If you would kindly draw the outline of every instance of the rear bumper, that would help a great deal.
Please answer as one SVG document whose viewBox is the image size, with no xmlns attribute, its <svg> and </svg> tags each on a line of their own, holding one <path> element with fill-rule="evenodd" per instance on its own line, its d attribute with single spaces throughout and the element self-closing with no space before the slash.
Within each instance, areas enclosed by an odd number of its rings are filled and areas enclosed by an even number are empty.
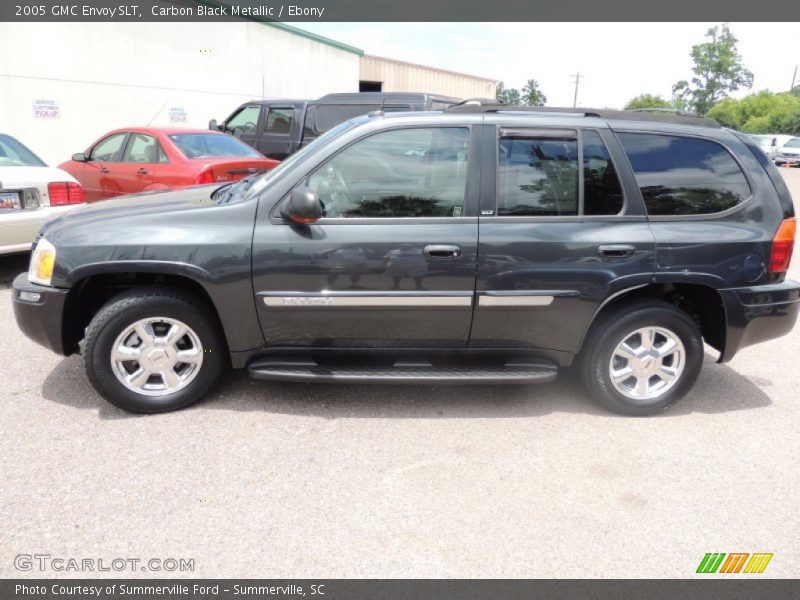
<svg viewBox="0 0 800 600">
<path fill-rule="evenodd" d="M 800 282 L 788 280 L 781 283 L 743 288 L 733 288 L 719 290 L 723 300 L 727 323 L 724 349 L 719 358 L 719 362 L 728 362 L 742 348 L 785 335 L 791 331 L 797 321 L 800 310 Z"/>
<path fill-rule="evenodd" d="M 59 354 L 66 355 L 71 354 L 74 349 L 70 348 L 65 348 L 63 330 L 63 316 L 68 290 L 43 286 L 30 283 L 25 272 L 16 277 L 13 283 L 13 307 L 15 318 L 20 329 L 26 336 L 35 342 Z M 24 299 L 19 296 L 25 291 L 29 295 L 38 295 L 38 299 Z"/>
</svg>

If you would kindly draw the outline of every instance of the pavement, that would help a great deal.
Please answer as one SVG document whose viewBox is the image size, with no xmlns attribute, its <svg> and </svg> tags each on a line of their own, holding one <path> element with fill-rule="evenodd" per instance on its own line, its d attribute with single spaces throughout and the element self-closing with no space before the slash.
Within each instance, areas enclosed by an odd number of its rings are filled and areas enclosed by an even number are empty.
<svg viewBox="0 0 800 600">
<path fill-rule="evenodd" d="M 339 386 L 254 382 L 241 373 L 232 373 L 208 400 L 192 408 L 164 415 L 136 416 L 118 410 L 101 399 L 87 383 L 79 357 L 61 358 L 25 339 L 13 321 L 8 280 L 27 265 L 26 257 L 0 258 L 0 477 L 0 577 L 181 576 L 208 577 L 597 577 L 610 578 L 691 577 L 706 552 L 767 552 L 775 554 L 763 577 L 796 577 L 800 563 L 799 384 L 800 328 L 783 338 L 743 350 L 730 364 L 718 365 L 711 350 L 695 388 L 682 402 L 659 416 L 639 419 L 616 416 L 594 406 L 570 376 L 548 385 L 517 387 L 405 386 Z M 121 571 L 17 570 L 14 558 L 22 554 L 103 561 L 107 569 L 114 559 L 161 560 L 162 571 L 126 567 Z M 782 170 L 796 199 L 800 199 L 800 170 Z M 170 559 L 194 560 L 194 571 L 164 571 Z M 800 277 L 797 253 L 792 277 Z"/>
</svg>

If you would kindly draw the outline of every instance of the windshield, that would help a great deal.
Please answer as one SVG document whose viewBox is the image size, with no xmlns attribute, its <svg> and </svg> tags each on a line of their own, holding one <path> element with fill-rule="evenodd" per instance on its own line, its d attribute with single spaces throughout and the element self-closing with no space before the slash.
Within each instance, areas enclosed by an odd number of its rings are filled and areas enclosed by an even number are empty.
<svg viewBox="0 0 800 600">
<path fill-rule="evenodd" d="M 261 154 L 240 140 L 226 134 L 204 133 L 179 133 L 168 135 L 170 139 L 185 157 L 191 159 L 213 157 L 232 157 L 263 158 Z"/>
<path fill-rule="evenodd" d="M 772 144 L 774 137 L 769 135 L 754 135 L 750 136 L 761 146 L 768 146 Z"/>
<path fill-rule="evenodd" d="M 794 138 L 785 144 L 785 147 L 798 148 L 800 148 L 800 138 Z"/>
<path fill-rule="evenodd" d="M 0 134 L 0 166 L 36 166 L 38 167 L 47 166 L 41 159 L 16 139 L 6 134 Z"/>
<path fill-rule="evenodd" d="M 256 177 L 248 187 L 246 196 L 249 197 L 260 192 L 266 187 L 269 182 L 285 172 L 286 170 L 309 154 L 318 150 L 346 131 L 360 123 L 365 119 L 356 119 L 354 120 L 345 122 L 330 130 L 284 160 L 273 169 Z"/>
</svg>

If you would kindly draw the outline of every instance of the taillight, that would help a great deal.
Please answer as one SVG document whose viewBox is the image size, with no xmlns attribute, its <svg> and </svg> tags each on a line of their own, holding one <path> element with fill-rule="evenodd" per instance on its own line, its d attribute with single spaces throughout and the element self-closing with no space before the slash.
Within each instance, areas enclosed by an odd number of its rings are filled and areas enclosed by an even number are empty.
<svg viewBox="0 0 800 600">
<path fill-rule="evenodd" d="M 214 183 L 215 179 L 211 169 L 207 169 L 202 171 L 195 181 L 196 184 L 201 184 Z"/>
<path fill-rule="evenodd" d="M 79 204 L 85 202 L 85 195 L 83 187 L 79 183 L 65 182 L 52 182 L 48 184 L 48 193 L 51 206 L 59 206 Z"/>
<path fill-rule="evenodd" d="M 787 218 L 782 221 L 773 239 L 772 246 L 770 264 L 770 273 L 782 273 L 788 270 L 792 254 L 795 241 L 796 229 L 796 222 L 795 218 Z"/>
</svg>

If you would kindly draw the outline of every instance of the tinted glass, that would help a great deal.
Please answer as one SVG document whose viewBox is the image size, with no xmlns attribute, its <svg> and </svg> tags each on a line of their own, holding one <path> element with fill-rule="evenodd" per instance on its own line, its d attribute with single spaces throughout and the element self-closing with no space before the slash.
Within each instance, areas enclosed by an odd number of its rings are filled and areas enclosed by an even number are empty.
<svg viewBox="0 0 800 600">
<path fill-rule="evenodd" d="M 527 216 L 578 215 L 578 153 L 577 140 L 573 137 L 541 137 L 533 136 L 505 137 L 499 140 L 499 150 L 497 216 Z"/>
<path fill-rule="evenodd" d="M 418 128 L 379 133 L 353 144 L 328 161 L 309 178 L 309 185 L 323 203 L 326 217 L 413 217 L 462 216 L 464 212 L 469 131 L 465 128 Z"/>
<path fill-rule="evenodd" d="M 266 132 L 274 134 L 289 134 L 291 130 L 291 126 L 293 118 L 294 110 L 291 108 L 270 108 L 267 115 L 267 119 Z"/>
<path fill-rule="evenodd" d="M 14 138 L 5 134 L 0 134 L 0 166 L 46 166 L 45 163 L 26 147 Z"/>
<path fill-rule="evenodd" d="M 236 128 L 242 129 L 246 133 L 253 132 L 257 126 L 261 108 L 258 106 L 246 106 L 230 119 L 225 125 L 227 129 L 232 130 Z"/>
<path fill-rule="evenodd" d="M 209 157 L 233 157 L 264 158 L 261 154 L 236 138 L 224 134 L 204 133 L 195 133 L 191 134 L 170 134 L 169 138 L 185 157 L 191 159 Z"/>
<path fill-rule="evenodd" d="M 123 133 L 119 133 L 106 138 L 95 146 L 91 154 L 91 159 L 96 161 L 109 162 L 117 162 L 121 159 L 122 144 L 127 134 Z"/>
<path fill-rule="evenodd" d="M 598 133 L 594 131 L 588 130 L 583 132 L 584 203 L 584 215 L 612 215 L 617 214 L 623 209 L 623 195 L 620 183 L 613 163 L 606 147 Z"/>
<path fill-rule="evenodd" d="M 357 104 L 358 105 L 318 105 L 316 108 L 316 117 L 315 126 L 317 132 L 324 132 L 349 119 L 381 109 L 381 105 L 377 105 Z"/>
<path fill-rule="evenodd" d="M 715 213 L 734 207 L 749 197 L 751 190 L 741 169 L 727 150 L 716 142 L 695 138 L 648 134 L 626 134 L 619 134 L 619 138 L 631 162 L 649 214 L 654 215 L 694 215 Z"/>
<path fill-rule="evenodd" d="M 796 138 L 791 140 L 785 144 L 785 147 L 796 148 L 800 148 L 800 139 Z"/>
<path fill-rule="evenodd" d="M 168 162 L 167 158 L 155 137 L 148 135 L 136 133 L 132 133 L 125 150 L 122 162 L 145 163 L 151 164 Z"/>
</svg>

